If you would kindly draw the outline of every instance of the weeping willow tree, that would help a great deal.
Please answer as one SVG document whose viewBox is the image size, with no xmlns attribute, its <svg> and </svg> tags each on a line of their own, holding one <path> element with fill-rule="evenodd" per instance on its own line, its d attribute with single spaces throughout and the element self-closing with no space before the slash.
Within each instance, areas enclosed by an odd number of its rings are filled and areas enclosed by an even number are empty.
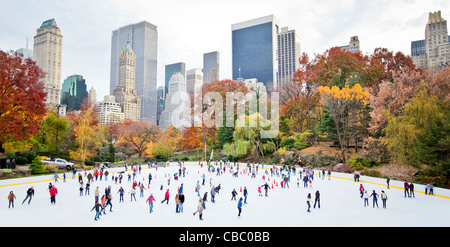
<svg viewBox="0 0 450 247">
<path fill-rule="evenodd" d="M 260 132 L 270 130 L 270 121 L 264 118 L 259 114 L 259 113 L 255 113 L 249 116 L 245 115 L 241 115 L 236 121 L 236 127 L 233 133 L 233 142 L 224 144 L 223 150 L 226 154 L 235 158 L 242 158 L 250 155 L 255 157 L 264 159 L 264 154 L 268 152 L 273 152 L 276 150 L 276 146 L 271 139 L 263 138 L 262 137 Z"/>
</svg>

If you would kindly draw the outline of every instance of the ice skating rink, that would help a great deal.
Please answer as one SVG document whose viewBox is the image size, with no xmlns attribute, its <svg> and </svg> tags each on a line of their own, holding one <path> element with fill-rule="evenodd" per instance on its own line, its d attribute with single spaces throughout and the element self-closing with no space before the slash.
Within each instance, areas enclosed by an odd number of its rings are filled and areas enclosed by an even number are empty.
<svg viewBox="0 0 450 247">
<path fill-rule="evenodd" d="M 121 184 L 112 181 L 112 176 L 117 176 L 124 168 L 109 168 L 108 180 L 95 181 L 91 184 L 90 195 L 80 196 L 78 178 L 72 179 L 72 172 L 66 172 L 66 183 L 59 173 L 59 181 L 55 183 L 52 175 L 0 180 L 0 226 L 63 227 L 97 226 L 110 227 L 233 227 L 284 227 L 356 227 L 360 226 L 391 227 L 412 227 L 416 226 L 433 227 L 450 227 L 450 190 L 434 187 L 434 196 L 424 195 L 424 186 L 415 184 L 415 198 L 404 197 L 403 182 L 391 180 L 389 190 L 384 179 L 361 176 L 360 182 L 353 182 L 353 174 L 331 173 L 331 179 L 318 176 L 319 171 L 315 170 L 314 181 L 305 189 L 300 178 L 297 186 L 298 171 L 290 176 L 289 188 L 281 188 L 281 176 L 268 176 L 264 172 L 273 166 L 259 167 L 258 173 L 254 179 L 247 173 L 233 177 L 228 168 L 222 175 L 208 172 L 207 166 L 200 167 L 197 163 L 186 163 L 185 177 L 181 176 L 176 181 L 172 175 L 178 171 L 179 167 L 176 163 L 171 163 L 169 167 L 150 168 L 146 165 L 142 165 L 142 171 L 136 175 L 135 181 L 145 184 L 144 196 L 140 198 L 140 190 L 136 188 L 136 201 L 131 201 L 129 192 L 133 183 L 128 181 L 127 174 L 132 172 L 129 167 L 127 172 L 123 172 L 123 179 Z M 113 212 L 106 208 L 106 215 L 102 215 L 98 221 L 94 221 L 95 210 L 91 212 L 94 202 L 94 191 L 98 185 L 101 198 L 106 188 L 111 185 Z M 372 198 L 369 199 L 369 206 L 365 207 L 359 195 L 360 183 L 370 194 L 374 189 L 379 195 L 383 189 L 388 197 L 386 209 L 382 208 L 382 200 L 378 197 L 378 207 L 372 208 Z M 198 215 L 193 215 L 197 208 L 198 196 L 195 187 L 198 180 L 202 184 L 202 174 L 205 174 L 205 185 L 201 186 L 200 193 L 203 198 L 203 193 L 208 192 L 208 199 L 203 215 L 203 221 L 199 220 Z M 175 213 L 175 197 L 177 190 L 183 182 L 185 201 L 182 213 Z M 241 216 L 238 217 L 237 201 L 243 194 L 244 186 L 248 191 L 247 204 L 243 207 Z M 55 184 L 58 190 L 55 204 L 51 204 L 48 188 L 49 183 Z M 26 195 L 26 190 L 33 185 L 36 193 L 30 204 L 22 203 Z M 220 193 L 216 195 L 214 204 L 210 200 L 210 179 L 213 186 L 221 186 Z M 267 182 L 272 189 L 268 190 L 268 197 L 258 195 L 258 187 Z M 14 208 L 8 208 L 8 195 L 11 190 L 17 197 Z M 146 201 L 151 192 L 155 198 L 153 213 L 149 213 L 149 207 Z M 320 193 L 320 207 L 313 208 L 315 193 L 318 189 Z M 164 199 L 165 190 L 169 188 L 170 200 L 168 205 L 159 203 Z M 119 202 L 118 190 L 121 186 L 125 191 L 124 202 Z M 309 192 L 312 198 L 311 212 L 308 213 L 306 199 Z M 233 188 L 238 192 L 236 201 L 230 199 Z M 148 186 L 148 173 L 153 175 L 152 184 Z M 240 164 L 240 173 L 244 170 L 246 164 Z M 170 186 L 167 180 L 171 176 Z M 85 184 L 87 178 L 83 176 Z"/>
</svg>

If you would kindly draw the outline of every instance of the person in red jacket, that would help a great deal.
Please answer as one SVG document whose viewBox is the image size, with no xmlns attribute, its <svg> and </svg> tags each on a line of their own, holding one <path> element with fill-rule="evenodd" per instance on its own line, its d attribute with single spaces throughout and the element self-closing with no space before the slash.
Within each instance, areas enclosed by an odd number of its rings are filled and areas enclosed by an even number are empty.
<svg viewBox="0 0 450 247">
<path fill-rule="evenodd" d="M 410 197 L 409 190 L 409 184 L 406 179 L 404 182 L 404 196 L 405 198 L 408 194 L 408 197 Z"/>
<path fill-rule="evenodd" d="M 58 193 L 57 188 L 53 185 L 51 189 L 50 188 L 51 203 L 54 204 L 56 203 L 56 194 Z"/>
<path fill-rule="evenodd" d="M 169 201 L 169 189 L 166 190 L 166 191 L 164 200 L 160 203 L 163 203 L 165 200 L 167 205 Z"/>
</svg>

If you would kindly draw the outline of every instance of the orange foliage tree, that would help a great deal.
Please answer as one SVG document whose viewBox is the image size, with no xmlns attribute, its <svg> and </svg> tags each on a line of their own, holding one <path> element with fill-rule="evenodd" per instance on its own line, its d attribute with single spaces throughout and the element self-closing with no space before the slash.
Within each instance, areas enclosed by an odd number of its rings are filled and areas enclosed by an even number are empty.
<svg viewBox="0 0 450 247">
<path fill-rule="evenodd" d="M 149 144 L 151 143 L 155 143 L 162 134 L 158 127 L 153 124 L 148 124 L 140 122 L 135 122 L 129 119 L 125 119 L 124 123 L 117 124 L 116 128 L 117 134 L 118 139 L 116 145 L 130 147 L 136 150 L 139 158 L 142 158 L 146 151 Z"/>
</svg>

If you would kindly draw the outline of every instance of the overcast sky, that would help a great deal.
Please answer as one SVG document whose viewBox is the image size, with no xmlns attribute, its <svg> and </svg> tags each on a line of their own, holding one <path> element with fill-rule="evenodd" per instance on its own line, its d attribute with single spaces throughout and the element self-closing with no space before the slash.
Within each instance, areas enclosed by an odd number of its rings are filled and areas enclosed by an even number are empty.
<svg viewBox="0 0 450 247">
<path fill-rule="evenodd" d="M 0 49 L 4 51 L 15 50 L 25 47 L 28 38 L 28 48 L 33 49 L 33 38 L 42 22 L 48 19 L 54 18 L 63 35 L 62 80 L 73 74 L 83 75 L 89 88 L 93 87 L 97 92 L 97 100 L 103 100 L 103 96 L 109 93 L 111 35 L 113 30 L 145 20 L 157 26 L 158 30 L 158 85 L 162 85 L 164 80 L 164 65 L 185 61 L 187 69 L 202 68 L 203 52 L 220 51 L 220 79 L 231 79 L 231 25 L 240 22 L 273 14 L 279 19 L 281 27 L 287 26 L 295 30 L 300 37 L 301 51 L 313 56 L 335 46 L 347 45 L 351 36 L 359 36 L 360 44 L 363 53 L 371 54 L 376 47 L 383 47 L 395 52 L 400 51 L 410 56 L 410 41 L 424 39 L 425 25 L 428 19 L 428 13 L 441 10 L 443 19 L 450 20 L 449 0 L 316 0 L 312 1 L 292 0 L 170 0 L 162 1 L 140 0 L 0 0 Z"/>
</svg>

